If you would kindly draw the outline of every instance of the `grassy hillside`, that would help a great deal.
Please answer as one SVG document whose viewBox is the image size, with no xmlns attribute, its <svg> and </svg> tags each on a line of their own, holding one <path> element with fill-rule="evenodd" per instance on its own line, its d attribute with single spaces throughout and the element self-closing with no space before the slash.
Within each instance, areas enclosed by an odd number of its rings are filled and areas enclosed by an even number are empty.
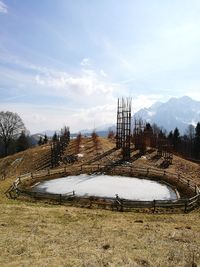
<svg viewBox="0 0 200 267">
<path fill-rule="evenodd" d="M 94 266 L 164 266 L 200 266 L 200 226 L 199 222 L 200 218 L 199 209 L 188 214 L 153 214 L 149 211 L 141 212 L 115 212 L 103 210 L 79 208 L 59 205 L 51 205 L 41 202 L 7 199 L 3 193 L 18 174 L 36 170 L 38 159 L 49 150 L 49 146 L 34 148 L 0 160 L 0 168 L 6 168 L 6 180 L 0 180 L 0 266 L 81 266 L 85 267 Z M 100 138 L 99 147 L 95 152 L 91 139 L 82 140 L 80 153 L 84 156 L 74 165 L 94 160 L 98 155 L 114 148 L 114 142 Z M 175 156 L 173 163 L 169 168 L 170 171 L 179 171 L 188 175 L 189 179 L 193 179 L 199 183 L 199 165 Z M 137 151 L 132 153 L 134 165 L 159 166 L 159 160 L 155 160 L 154 151 L 150 151 L 145 158 L 136 158 Z M 119 150 L 93 163 L 116 160 L 119 156 Z M 66 155 L 74 153 L 76 145 L 74 140 L 66 150 Z"/>
<path fill-rule="evenodd" d="M 61 206 L 50 206 L 46 204 L 28 203 L 17 202 L 10 204 L 1 204 L 0 215 L 0 266 L 7 266 L 95 266 L 164 266 L 197 266 L 192 264 L 193 261 L 200 265 L 200 257 L 199 253 L 200 241 L 200 228 L 199 223 L 200 215 L 197 211 L 189 214 L 173 214 L 173 215 L 138 213 L 122 213 L 100 210 L 81 209 L 77 208 Z"/>
</svg>

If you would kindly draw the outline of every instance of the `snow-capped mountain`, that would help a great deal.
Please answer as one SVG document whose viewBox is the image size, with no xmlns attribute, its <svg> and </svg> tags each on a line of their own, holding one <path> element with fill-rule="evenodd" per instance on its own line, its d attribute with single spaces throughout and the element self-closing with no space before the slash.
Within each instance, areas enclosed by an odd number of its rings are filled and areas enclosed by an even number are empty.
<svg viewBox="0 0 200 267">
<path fill-rule="evenodd" d="M 196 101 L 187 96 L 184 96 L 180 98 L 170 98 L 166 103 L 158 102 L 154 103 L 150 108 L 145 108 L 141 109 L 132 116 L 137 118 L 141 118 L 147 122 L 150 122 L 151 124 L 156 123 L 160 127 L 162 127 L 168 131 L 168 132 L 175 129 L 177 126 L 181 134 L 184 134 L 189 124 L 193 124 L 195 126 L 200 120 L 200 101 Z M 107 136 L 109 131 L 109 130 L 116 131 L 116 124 L 107 124 L 94 128 L 96 129 L 83 129 L 79 131 L 83 135 L 88 136 L 95 130 L 99 136 Z M 45 133 L 49 136 L 53 136 L 54 132 L 49 130 L 42 132 L 43 136 Z M 72 138 L 77 135 L 77 133 L 71 133 Z"/>
<path fill-rule="evenodd" d="M 174 130 L 176 126 L 183 135 L 189 124 L 193 124 L 195 126 L 200 120 L 200 101 L 196 101 L 187 96 L 184 96 L 180 98 L 173 98 L 169 99 L 166 103 L 157 102 L 149 108 L 144 108 L 135 113 L 133 117 L 140 118 L 147 121 L 151 123 L 155 123 L 159 126 L 165 128 L 167 131 Z"/>
</svg>

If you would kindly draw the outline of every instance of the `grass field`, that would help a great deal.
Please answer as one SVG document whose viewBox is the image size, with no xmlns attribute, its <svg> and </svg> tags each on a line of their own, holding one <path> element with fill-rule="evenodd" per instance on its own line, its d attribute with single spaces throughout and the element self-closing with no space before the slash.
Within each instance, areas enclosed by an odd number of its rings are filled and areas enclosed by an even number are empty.
<svg viewBox="0 0 200 267">
<path fill-rule="evenodd" d="M 55 205 L 51 206 L 44 203 L 37 203 L 12 201 L 8 204 L 4 203 L 0 205 L 0 266 L 92 266 L 191 266 L 197 266 L 191 263 L 200 264 L 200 226 L 199 222 L 200 218 L 200 214 L 198 211 L 187 214 L 153 214 L 130 212 L 126 212 L 122 213 L 103 210 L 87 209 Z"/>
<path fill-rule="evenodd" d="M 54 266 L 93 267 L 104 266 L 113 267 L 117 266 L 126 267 L 148 266 L 157 267 L 177 266 L 184 267 L 200 266 L 200 210 L 196 210 L 188 214 L 181 213 L 177 214 L 152 213 L 149 211 L 141 212 L 115 212 L 98 209 L 90 209 L 66 206 L 62 205 L 51 205 L 47 203 L 21 200 L 12 200 L 5 197 L 4 193 L 14 179 L 13 175 L 4 180 L 0 180 L 0 266 L 5 267 L 14 266 L 33 266 L 37 267 Z M 183 172 L 190 167 L 189 162 L 185 163 L 176 157 L 174 163 L 171 168 L 177 168 L 184 167 Z M 198 179 L 197 173 L 198 165 L 195 170 L 192 164 L 191 170 L 193 173 L 194 179 Z M 25 165 L 26 159 L 23 154 L 22 166 L 24 170 L 30 165 Z M 17 156 L 13 159 L 10 157 L 8 158 L 11 163 Z M 37 150 L 33 149 L 34 154 L 36 155 Z M 31 151 L 26 153 L 31 157 Z"/>
</svg>

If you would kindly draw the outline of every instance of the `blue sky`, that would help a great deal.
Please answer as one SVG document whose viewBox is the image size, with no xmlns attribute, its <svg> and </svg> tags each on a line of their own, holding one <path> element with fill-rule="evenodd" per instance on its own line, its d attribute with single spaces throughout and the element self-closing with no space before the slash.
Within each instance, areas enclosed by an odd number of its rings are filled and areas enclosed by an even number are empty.
<svg viewBox="0 0 200 267">
<path fill-rule="evenodd" d="M 116 119 L 116 108 L 117 98 L 123 96 L 132 97 L 133 111 L 149 106 L 157 101 L 165 101 L 173 96 L 178 97 L 186 95 L 200 101 L 200 1 L 196 0 L 185 1 L 181 0 L 155 1 L 143 0 L 139 1 L 133 0 L 116 1 L 112 0 L 91 1 L 87 0 L 0 0 L 0 110 L 8 110 L 16 112 L 21 116 L 27 128 L 33 133 L 49 129 L 56 130 L 68 124 L 73 132 L 85 128 L 92 128 L 105 124 L 114 123 Z"/>
</svg>

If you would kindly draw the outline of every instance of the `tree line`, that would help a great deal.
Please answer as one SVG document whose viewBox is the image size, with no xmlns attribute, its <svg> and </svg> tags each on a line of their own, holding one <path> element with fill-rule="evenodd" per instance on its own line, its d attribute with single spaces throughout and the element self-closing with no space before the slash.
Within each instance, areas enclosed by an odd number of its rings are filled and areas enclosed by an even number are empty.
<svg viewBox="0 0 200 267">
<path fill-rule="evenodd" d="M 2 157 L 23 151 L 33 146 L 46 144 L 50 141 L 46 134 L 44 136 L 40 135 L 38 142 L 32 137 L 29 134 L 20 116 L 16 113 L 14 113 L 9 111 L 3 112 L 5 111 L 1 111 L 0 114 L 0 157 Z M 66 127 L 62 128 L 59 135 L 55 132 L 52 138 L 52 142 L 56 142 L 60 141 L 61 143 L 65 142 L 63 140 L 70 140 L 70 136 L 69 127 L 64 126 Z"/>
<path fill-rule="evenodd" d="M 28 133 L 22 120 L 18 114 L 8 111 L 0 111 L 0 156 L 4 156 L 25 150 L 30 147 L 34 145 L 31 138 Z M 186 157 L 200 160 L 200 122 L 198 122 L 196 126 L 189 125 L 184 135 L 181 135 L 179 130 L 176 126 L 175 130 L 168 132 L 162 128 L 158 127 L 155 123 L 151 125 L 152 124 L 147 123 L 144 130 L 145 131 L 156 136 L 157 140 L 166 140 L 172 147 L 173 151 L 182 155 Z M 46 144 L 48 142 L 48 138 L 46 134 L 44 136 L 40 136 L 38 143 L 38 145 Z M 69 135 L 69 129 L 65 127 L 61 132 L 61 136 Z M 54 141 L 60 139 L 56 132 L 55 133 L 52 139 Z M 114 132 L 109 130 L 108 137 L 111 138 L 114 136 Z M 96 140 L 96 135 L 92 135 L 93 139 Z"/>
<path fill-rule="evenodd" d="M 173 147 L 174 151 L 186 157 L 195 159 L 199 160 L 200 158 L 200 122 L 198 122 L 195 128 L 193 125 L 189 125 L 184 135 L 181 136 L 178 128 L 175 128 L 173 132 L 172 130 L 168 135 L 167 137 L 170 143 Z"/>
<path fill-rule="evenodd" d="M 171 152 L 177 153 L 187 158 L 192 159 L 200 160 L 200 122 L 198 122 L 196 127 L 190 124 L 186 129 L 185 134 L 181 135 L 179 130 L 177 127 L 173 130 L 168 133 L 163 127 L 160 127 L 154 123 L 153 124 L 147 123 L 143 124 L 144 127 L 141 127 L 137 133 L 140 140 L 140 149 L 145 152 L 147 146 L 158 148 L 160 144 L 164 144 L 170 147 Z M 108 138 L 112 139 L 115 138 L 115 132 L 110 129 L 108 133 Z M 134 140 L 134 135 L 135 128 L 131 137 L 134 144 L 137 145 L 137 140 Z M 151 142 L 144 142 L 148 140 Z"/>
<path fill-rule="evenodd" d="M 0 114 L 0 156 L 7 156 L 7 155 L 22 151 L 28 148 L 32 145 L 31 142 L 31 138 L 30 138 L 28 133 L 22 120 L 18 114 L 9 111 L 3 112 L 5 111 L 1 111 Z"/>
<path fill-rule="evenodd" d="M 0 114 L 0 157 L 2 157 L 23 151 L 38 144 L 40 145 L 44 144 L 48 142 L 48 138 L 45 133 L 45 137 L 40 137 L 38 143 L 30 136 L 28 131 L 25 126 L 24 123 L 21 118 L 17 113 L 14 113 L 9 111 L 3 112 L 5 111 L 1 111 Z"/>
<path fill-rule="evenodd" d="M 165 129 L 161 128 L 160 128 L 155 124 L 152 125 L 152 126 L 148 123 L 147 123 L 144 131 L 148 131 L 153 133 L 157 138 L 157 140 L 165 140 L 171 147 L 173 152 L 186 157 L 188 158 L 200 160 L 200 122 L 198 122 L 196 126 L 196 127 L 190 124 L 187 128 L 185 132 L 185 134 L 181 135 L 179 130 L 177 127 L 173 130 L 168 133 Z"/>
</svg>

